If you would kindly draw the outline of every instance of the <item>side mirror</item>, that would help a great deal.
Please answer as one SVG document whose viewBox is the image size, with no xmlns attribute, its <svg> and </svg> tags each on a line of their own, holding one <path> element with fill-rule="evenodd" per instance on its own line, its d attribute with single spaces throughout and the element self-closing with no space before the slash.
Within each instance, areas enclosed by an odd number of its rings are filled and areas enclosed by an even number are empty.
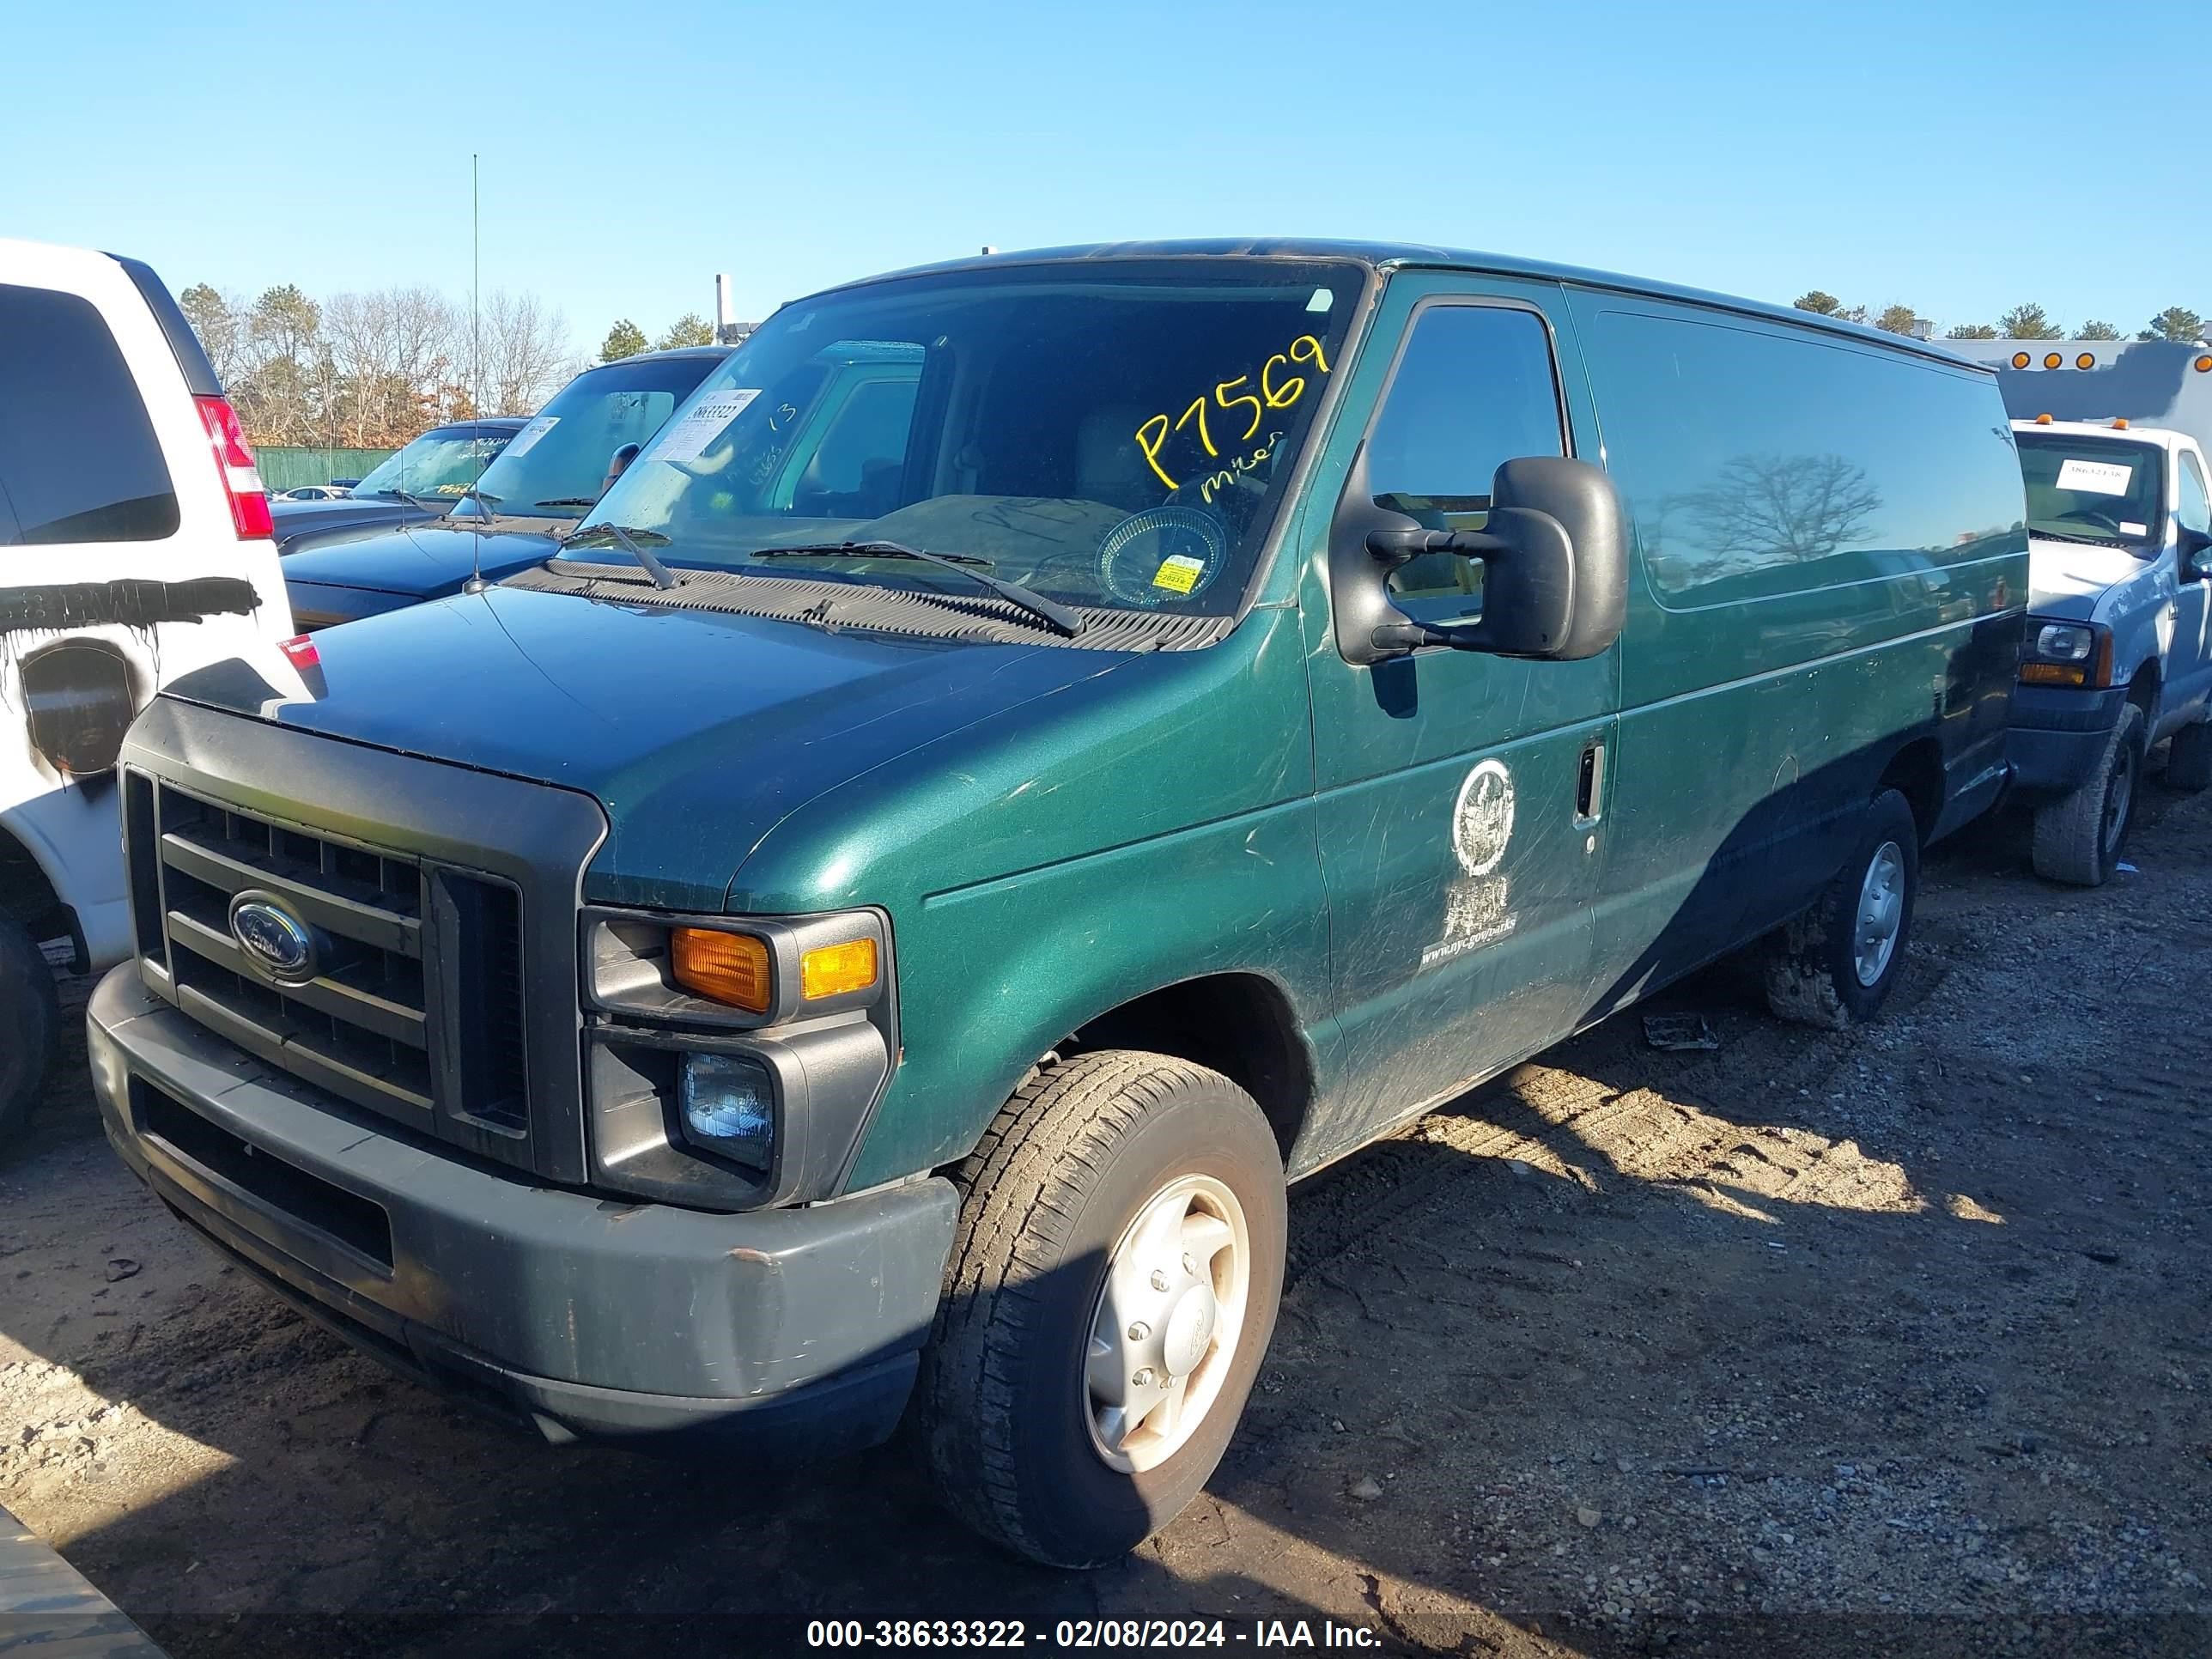
<svg viewBox="0 0 2212 1659">
<path fill-rule="evenodd" d="M 1486 531 L 1431 530 L 1374 501 L 1364 447 L 1355 459 L 1332 532 L 1329 553 L 1333 608 L 1340 651 L 1349 662 L 1370 664 L 1433 645 L 1521 658 L 1571 661 L 1601 654 L 1620 636 L 1625 617 L 1627 559 L 1626 517 L 1608 475 L 1590 463 L 1556 457 L 1521 458 L 1504 462 L 1495 474 Z M 1389 573 L 1413 557 L 1435 552 L 1481 559 L 1484 564 L 1482 615 L 1474 624 L 1440 626 L 1416 622 L 1398 610 L 1388 586 Z"/>
<path fill-rule="evenodd" d="M 2202 580 L 2212 579 L 2212 533 L 2184 526 L 2179 529 L 2177 553 L 2181 572 L 2185 578 Z"/>
</svg>

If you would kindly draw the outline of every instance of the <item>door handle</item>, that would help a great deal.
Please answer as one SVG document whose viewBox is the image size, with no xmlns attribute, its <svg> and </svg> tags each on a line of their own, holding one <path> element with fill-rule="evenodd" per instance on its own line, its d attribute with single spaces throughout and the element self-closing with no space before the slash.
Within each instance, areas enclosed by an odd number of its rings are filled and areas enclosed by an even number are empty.
<svg viewBox="0 0 2212 1659">
<path fill-rule="evenodd" d="M 1603 815 L 1607 754 L 1605 743 L 1600 738 L 1586 744 L 1581 754 L 1577 774 L 1576 827 L 1585 830 L 1595 824 Z"/>
</svg>

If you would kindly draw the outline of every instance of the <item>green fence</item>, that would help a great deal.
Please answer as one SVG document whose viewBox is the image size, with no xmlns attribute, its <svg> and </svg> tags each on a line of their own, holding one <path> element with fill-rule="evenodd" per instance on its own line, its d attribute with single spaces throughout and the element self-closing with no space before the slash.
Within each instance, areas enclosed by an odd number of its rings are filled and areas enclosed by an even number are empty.
<svg viewBox="0 0 2212 1659">
<path fill-rule="evenodd" d="M 306 485 L 327 483 L 333 478 L 358 479 L 395 451 L 388 448 L 328 448 L 315 447 L 257 446 L 254 450 L 257 468 L 266 489 L 273 493 Z"/>
</svg>

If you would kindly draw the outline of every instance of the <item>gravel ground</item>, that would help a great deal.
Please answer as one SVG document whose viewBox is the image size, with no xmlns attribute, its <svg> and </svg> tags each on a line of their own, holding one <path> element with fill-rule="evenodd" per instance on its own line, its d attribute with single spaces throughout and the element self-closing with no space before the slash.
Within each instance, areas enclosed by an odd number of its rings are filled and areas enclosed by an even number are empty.
<svg viewBox="0 0 2212 1659">
<path fill-rule="evenodd" d="M 1655 1052 L 1632 1011 L 1310 1182 L 1293 1198 L 1291 1280 L 1276 1345 L 1238 1440 L 1208 1493 L 1122 1568 L 1074 1577 L 1010 1563 L 946 1523 L 898 1449 L 796 1475 L 546 1449 L 446 1407 L 282 1309 L 200 1248 L 124 1174 L 100 1136 L 77 1048 L 0 1194 L 0 1498 L 178 1656 L 662 1652 L 678 1640 L 765 1653 L 803 1649 L 814 1618 L 1018 1618 L 1046 1646 L 1060 1619 L 1221 1619 L 1225 1647 L 1255 1646 L 1272 1620 L 1352 1626 L 1386 1649 L 1503 1653 L 2212 1652 L 2212 1316 L 2204 1001 L 2212 977 L 2212 802 L 2149 793 L 2127 872 L 2098 892 L 2058 891 L 2029 877 L 2016 819 L 1980 828 L 1931 857 L 1907 981 L 1876 1029 L 1834 1037 L 1771 1024 L 1741 968 L 1714 969 L 1656 1005 L 1711 1018 L 1717 1051 Z"/>
</svg>

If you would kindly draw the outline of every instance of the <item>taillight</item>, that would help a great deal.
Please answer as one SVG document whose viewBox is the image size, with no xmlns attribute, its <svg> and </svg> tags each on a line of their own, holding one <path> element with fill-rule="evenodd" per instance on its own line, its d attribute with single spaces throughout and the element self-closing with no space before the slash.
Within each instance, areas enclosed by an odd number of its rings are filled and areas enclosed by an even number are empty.
<svg viewBox="0 0 2212 1659">
<path fill-rule="evenodd" d="M 234 410 L 225 398 L 210 395 L 195 397 L 221 474 L 238 537 L 242 539 L 267 538 L 273 536 L 273 523 L 268 497 Z"/>
<path fill-rule="evenodd" d="M 280 641 L 278 649 L 295 669 L 303 670 L 319 666 L 319 649 L 309 635 L 301 635 Z"/>
</svg>

